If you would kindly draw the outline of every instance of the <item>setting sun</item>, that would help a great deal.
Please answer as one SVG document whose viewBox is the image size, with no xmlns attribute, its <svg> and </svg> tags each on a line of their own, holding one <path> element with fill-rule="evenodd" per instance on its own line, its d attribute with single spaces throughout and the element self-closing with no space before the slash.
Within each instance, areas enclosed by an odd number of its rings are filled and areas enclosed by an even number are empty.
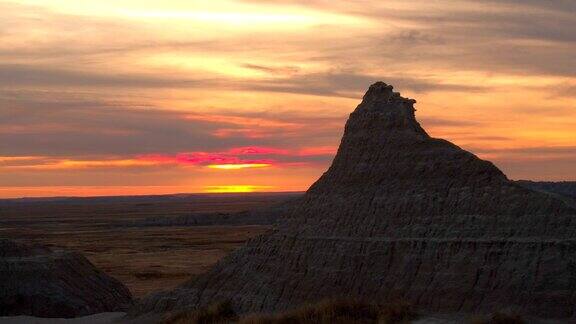
<svg viewBox="0 0 576 324">
<path fill-rule="evenodd" d="M 272 165 L 268 164 L 260 163 L 257 163 L 253 164 L 218 164 L 208 165 L 208 168 L 214 169 L 233 170 L 249 168 L 260 168 L 269 167 Z"/>
<path fill-rule="evenodd" d="M 268 191 L 274 188 L 270 186 L 245 185 L 223 185 L 221 186 L 209 186 L 205 187 L 204 192 L 209 193 L 242 193 L 257 192 Z"/>
</svg>

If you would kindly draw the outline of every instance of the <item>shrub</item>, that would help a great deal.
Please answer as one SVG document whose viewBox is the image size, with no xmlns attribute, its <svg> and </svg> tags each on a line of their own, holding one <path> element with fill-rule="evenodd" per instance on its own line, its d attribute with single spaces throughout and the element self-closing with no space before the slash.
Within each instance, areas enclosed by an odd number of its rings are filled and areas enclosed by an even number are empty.
<svg viewBox="0 0 576 324">
<path fill-rule="evenodd" d="M 401 302 L 380 306 L 353 300 L 336 300 L 335 299 L 322 301 L 316 304 L 307 305 L 291 311 L 274 315 L 253 314 L 239 320 L 241 324 L 294 324 L 298 323 L 307 324 L 333 324 L 349 324 L 379 323 L 383 324 L 404 323 L 414 318 L 415 314 L 409 304 Z"/>
<path fill-rule="evenodd" d="M 515 314 L 511 314 L 500 312 L 496 312 L 488 317 L 478 318 L 471 321 L 472 324 L 523 324 L 527 323 L 525 322 L 520 315 Z"/>
<path fill-rule="evenodd" d="M 404 301 L 396 301 L 398 302 L 390 303 L 380 307 L 379 319 L 379 323 L 384 324 L 401 323 L 405 323 L 409 322 L 417 316 L 412 305 Z"/>
<path fill-rule="evenodd" d="M 162 323 L 165 324 L 207 324 L 228 323 L 237 321 L 238 317 L 234 311 L 230 302 L 226 301 L 213 304 L 204 308 L 193 310 L 186 310 L 171 314 L 164 319 Z"/>
</svg>

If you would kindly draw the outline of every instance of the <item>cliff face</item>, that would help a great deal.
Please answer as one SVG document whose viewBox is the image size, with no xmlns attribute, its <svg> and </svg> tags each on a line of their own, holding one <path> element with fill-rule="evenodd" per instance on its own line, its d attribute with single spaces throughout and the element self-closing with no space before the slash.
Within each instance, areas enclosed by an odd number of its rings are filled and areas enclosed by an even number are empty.
<svg viewBox="0 0 576 324">
<path fill-rule="evenodd" d="M 0 316 L 27 315 L 42 317 L 75 317 L 104 312 L 121 311 L 130 306 L 132 298 L 127 288 L 118 281 L 108 276 L 96 268 L 83 256 L 79 253 L 57 250 L 53 250 L 40 246 L 23 245 L 6 239 L 0 239 Z"/>
<path fill-rule="evenodd" d="M 362 102 L 350 116 L 337 154 L 330 168 L 282 217 L 276 229 L 247 243 L 245 247 L 229 255 L 204 276 L 173 291 L 156 294 L 144 300 L 138 312 L 163 311 L 205 304 L 229 298 L 240 311 L 278 311 L 308 301 L 337 296 L 355 296 L 373 301 L 403 297 L 427 311 L 488 311 L 511 306 L 535 316 L 568 317 L 576 315 L 576 211 L 564 202 L 550 195 L 529 190 L 512 182 L 494 165 L 444 140 L 431 138 L 415 120 L 414 100 L 403 98 L 388 85 L 378 82 L 370 87 Z"/>
</svg>

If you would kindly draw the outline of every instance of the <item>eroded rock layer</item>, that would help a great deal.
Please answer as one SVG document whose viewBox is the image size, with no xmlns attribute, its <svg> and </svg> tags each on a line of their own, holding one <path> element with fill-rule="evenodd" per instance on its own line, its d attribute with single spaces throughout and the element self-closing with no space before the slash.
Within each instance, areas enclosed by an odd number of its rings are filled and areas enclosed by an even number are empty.
<svg viewBox="0 0 576 324">
<path fill-rule="evenodd" d="M 70 318 L 104 312 L 122 311 L 130 306 L 132 298 L 130 293 L 126 287 L 118 281 L 102 272 L 89 262 L 85 257 L 78 253 L 59 250 L 52 250 L 42 246 L 21 244 L 5 239 L 0 239 L 0 316 L 25 315 L 41 317 L 59 317 Z"/>
<path fill-rule="evenodd" d="M 414 100 L 403 98 L 385 83 L 379 82 L 370 87 L 362 102 L 350 116 L 337 154 L 330 168 L 282 217 L 276 228 L 268 234 L 252 240 L 220 262 L 206 275 L 175 290 L 154 295 L 144 300 L 138 312 L 161 311 L 198 306 L 229 298 L 240 311 L 278 311 L 306 302 L 334 296 L 355 296 L 377 302 L 402 297 L 426 311 L 488 311 L 512 307 L 529 314 L 551 317 L 570 317 L 576 314 L 576 210 L 554 196 L 526 189 L 510 181 L 497 167 L 445 140 L 431 138 L 415 119 Z"/>
</svg>

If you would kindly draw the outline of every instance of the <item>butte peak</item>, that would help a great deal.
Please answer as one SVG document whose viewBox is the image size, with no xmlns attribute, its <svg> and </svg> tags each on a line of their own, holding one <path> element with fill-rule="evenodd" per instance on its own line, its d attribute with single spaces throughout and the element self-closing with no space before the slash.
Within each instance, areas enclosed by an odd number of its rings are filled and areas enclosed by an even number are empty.
<svg viewBox="0 0 576 324">
<path fill-rule="evenodd" d="M 403 98 L 384 82 L 377 82 L 369 88 L 361 103 L 348 119 L 339 149 L 330 167 L 302 197 L 283 205 L 274 229 L 250 241 L 220 262 L 207 273 L 173 290 L 156 294 L 141 301 L 137 312 L 161 312 L 202 307 L 219 300 L 230 300 L 238 312 L 268 312 L 290 309 L 302 304 L 342 296 L 374 301 L 405 299 L 426 312 L 490 312 L 503 304 L 535 316 L 576 318 L 576 275 L 574 268 L 576 257 L 576 211 L 555 196 L 526 189 L 509 180 L 496 166 L 447 141 L 428 136 L 415 119 L 412 100 Z"/>
<path fill-rule="evenodd" d="M 377 132 L 398 131 L 403 133 L 415 135 L 421 138 L 427 138 L 428 135 L 416 120 L 414 104 L 416 100 L 408 98 L 402 97 L 400 93 L 393 91 L 393 86 L 381 81 L 379 81 L 371 85 L 363 97 L 362 101 L 357 107 L 352 114 L 346 129 L 356 130 L 370 128 Z"/>
<path fill-rule="evenodd" d="M 414 106 L 416 100 L 408 98 L 402 97 L 400 93 L 393 91 L 394 87 L 382 81 L 379 81 L 371 85 L 363 97 L 362 101 L 356 110 L 359 111 L 374 111 L 383 112 L 390 111 L 397 112 L 402 110 L 406 110 L 413 113 L 415 111 Z"/>
</svg>

